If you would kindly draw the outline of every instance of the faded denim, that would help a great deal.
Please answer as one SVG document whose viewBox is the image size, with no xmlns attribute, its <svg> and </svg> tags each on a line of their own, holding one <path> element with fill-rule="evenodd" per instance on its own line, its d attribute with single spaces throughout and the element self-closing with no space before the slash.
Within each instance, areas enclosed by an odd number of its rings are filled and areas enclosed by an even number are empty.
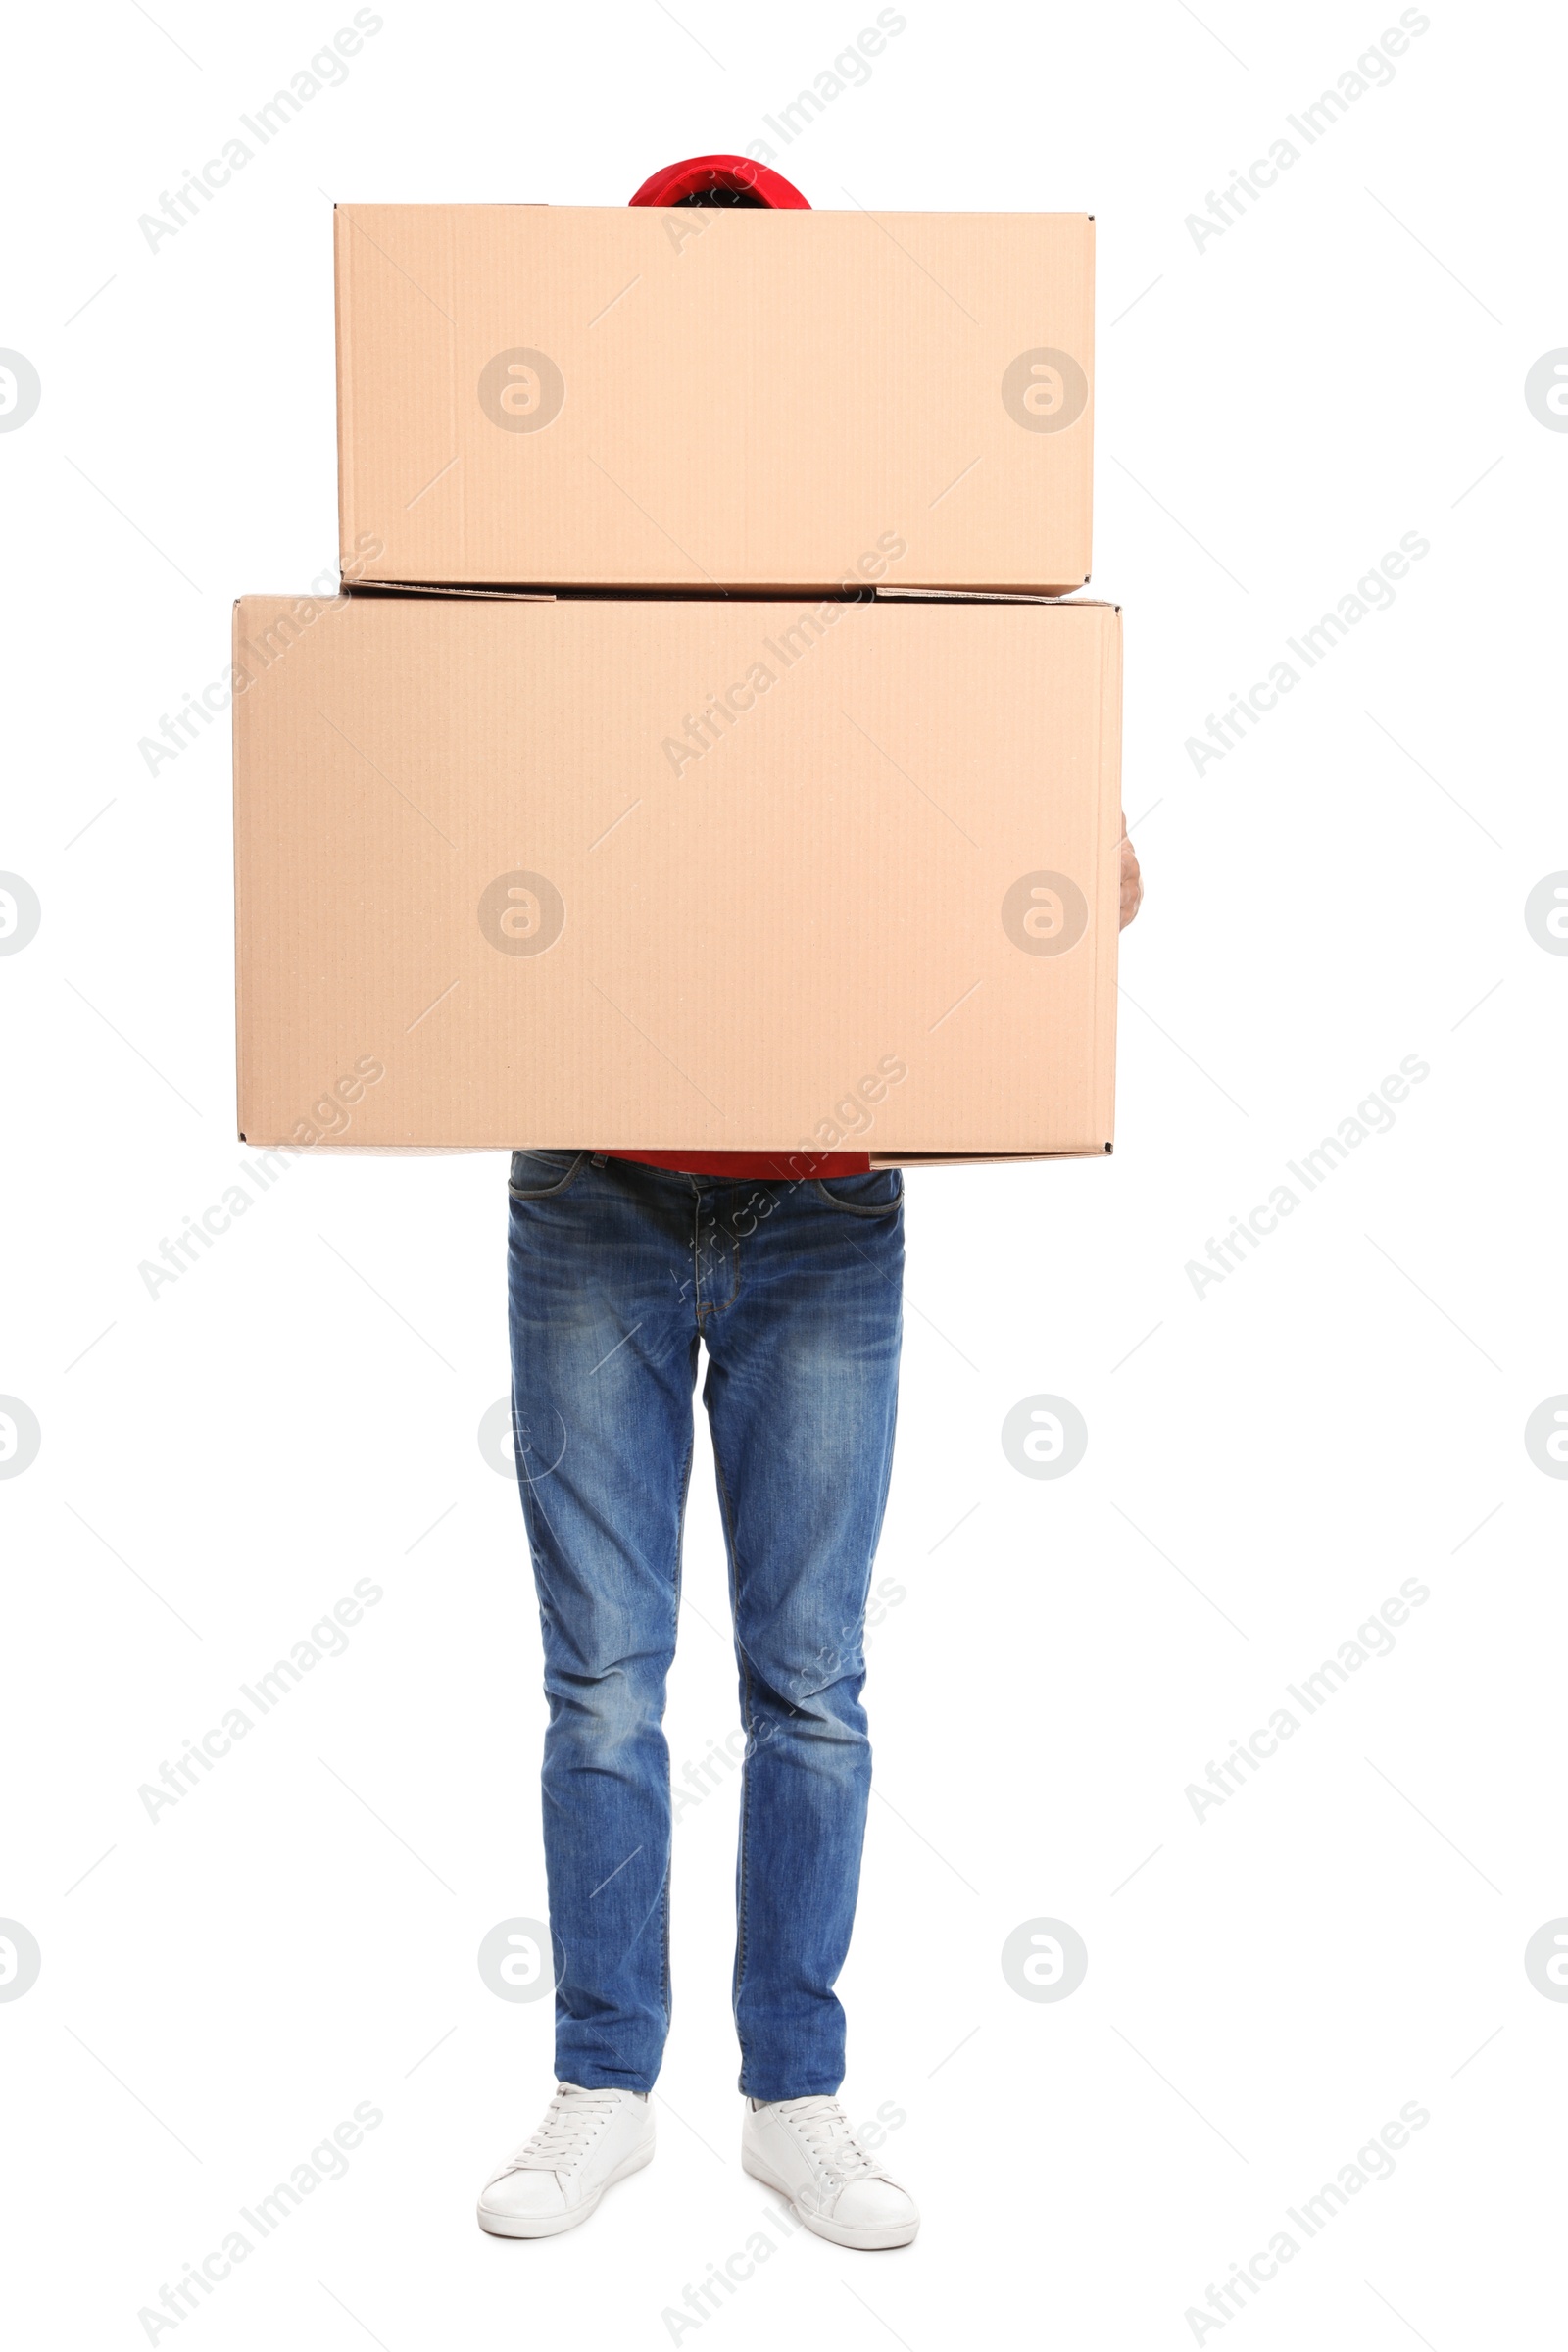
<svg viewBox="0 0 1568 2352">
<path fill-rule="evenodd" d="M 557 1996 L 557 2076 L 577 2084 L 650 2090 L 658 2075 L 669 2022 L 670 1778 L 662 1713 L 678 1626 L 682 1526 L 693 1451 L 693 1398 L 700 1347 L 728 1554 L 745 1753 L 733 1995 L 744 2092 L 768 2100 L 836 2092 L 845 2071 L 845 2017 L 834 1990 L 853 1929 L 871 1767 L 862 1693 L 864 1609 L 893 1456 L 901 1328 L 903 1180 L 897 1172 L 784 1184 L 683 1175 L 587 1152 L 514 1152 L 510 1175 L 510 1311 L 514 1446 L 540 1606 L 550 1716 L 543 1762 L 544 1828 Z"/>
</svg>

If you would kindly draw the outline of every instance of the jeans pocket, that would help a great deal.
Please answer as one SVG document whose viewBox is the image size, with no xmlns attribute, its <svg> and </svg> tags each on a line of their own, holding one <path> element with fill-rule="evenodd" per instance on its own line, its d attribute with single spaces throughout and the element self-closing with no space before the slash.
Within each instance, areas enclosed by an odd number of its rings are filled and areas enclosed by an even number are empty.
<svg viewBox="0 0 1568 2352">
<path fill-rule="evenodd" d="M 904 1195 L 904 1172 L 896 1167 L 849 1177 L 813 1180 L 813 1191 L 831 1206 L 859 1217 L 884 1218 L 894 1215 L 902 1205 Z"/>
<path fill-rule="evenodd" d="M 518 1150 L 513 1152 L 507 1189 L 512 1200 L 518 1201 L 536 1201 L 558 1197 L 568 1189 L 590 1156 L 587 1151 L 570 1152 Z"/>
</svg>

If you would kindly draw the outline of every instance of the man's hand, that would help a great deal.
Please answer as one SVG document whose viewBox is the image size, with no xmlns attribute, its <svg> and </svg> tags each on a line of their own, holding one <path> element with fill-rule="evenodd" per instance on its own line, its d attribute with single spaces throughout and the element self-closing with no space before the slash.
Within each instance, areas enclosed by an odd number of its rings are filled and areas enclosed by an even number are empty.
<svg viewBox="0 0 1568 2352">
<path fill-rule="evenodd" d="M 1120 849 L 1120 911 L 1119 928 L 1124 929 L 1137 915 L 1142 903 L 1143 889 L 1139 860 L 1127 833 L 1126 819 L 1123 813 Z"/>
</svg>

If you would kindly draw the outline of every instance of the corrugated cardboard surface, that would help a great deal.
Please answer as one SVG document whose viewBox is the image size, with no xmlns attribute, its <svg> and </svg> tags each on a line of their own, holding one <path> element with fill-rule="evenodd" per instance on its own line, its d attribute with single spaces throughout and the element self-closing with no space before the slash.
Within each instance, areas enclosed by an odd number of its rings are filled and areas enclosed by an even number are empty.
<svg viewBox="0 0 1568 2352">
<path fill-rule="evenodd" d="M 352 205 L 336 210 L 341 552 L 350 578 L 401 582 L 822 589 L 849 576 L 906 584 L 1072 591 L 1090 574 L 1094 223 L 1086 215 L 888 214 L 642 208 Z"/>
<path fill-rule="evenodd" d="M 250 681 L 234 698 L 239 1128 L 249 1143 L 791 1151 L 850 1144 L 881 1158 L 1102 1152 L 1111 1141 L 1118 893 L 1120 619 L 1094 605 L 578 599 L 503 601 L 356 595 L 330 601 L 247 597 L 235 607 L 235 665 Z"/>
</svg>

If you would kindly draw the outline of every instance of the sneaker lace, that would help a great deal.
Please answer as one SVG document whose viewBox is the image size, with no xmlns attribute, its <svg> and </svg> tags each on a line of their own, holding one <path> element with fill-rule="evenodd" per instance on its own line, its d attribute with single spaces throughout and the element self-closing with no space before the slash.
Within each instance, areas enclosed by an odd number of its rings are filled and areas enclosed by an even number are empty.
<svg viewBox="0 0 1568 2352">
<path fill-rule="evenodd" d="M 614 2093 L 560 2083 L 539 2126 L 528 2141 L 509 2158 L 503 2172 L 525 2170 L 568 2172 L 581 2162 L 600 2128 L 612 2117 L 618 2102 Z"/>
<path fill-rule="evenodd" d="M 829 2181 L 840 2185 L 855 2180 L 888 2178 L 883 2167 L 859 2144 L 841 2105 L 832 2097 L 810 2097 L 784 2103 L 782 2108 L 818 2172 Z"/>
</svg>

